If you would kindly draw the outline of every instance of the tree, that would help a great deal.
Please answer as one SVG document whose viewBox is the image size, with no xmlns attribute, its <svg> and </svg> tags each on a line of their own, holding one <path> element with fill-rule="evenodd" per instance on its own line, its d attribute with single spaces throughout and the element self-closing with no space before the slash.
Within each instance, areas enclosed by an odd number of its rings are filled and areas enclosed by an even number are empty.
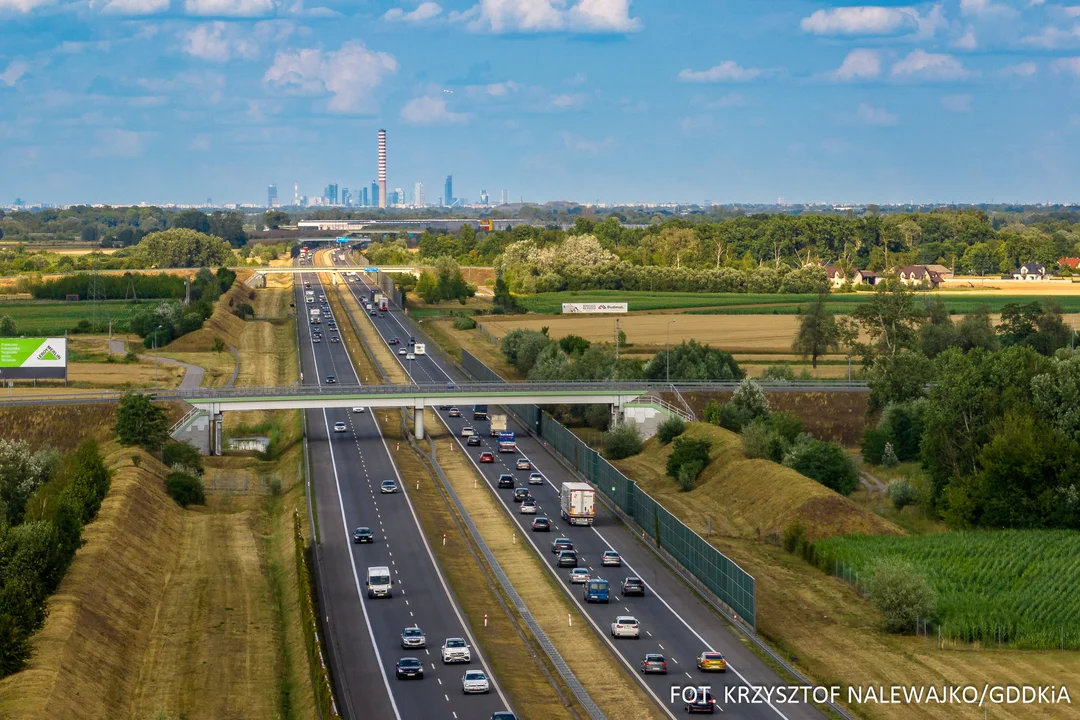
<svg viewBox="0 0 1080 720">
<path fill-rule="evenodd" d="M 560 339 L 557 344 L 566 355 L 571 355 L 584 353 L 590 347 L 591 342 L 578 335 L 570 334 Z"/>
<path fill-rule="evenodd" d="M 123 396 L 117 409 L 117 422 L 114 428 L 119 437 L 119 441 L 124 445 L 139 445 L 151 451 L 157 451 L 168 440 L 168 426 L 167 417 L 164 410 L 153 403 L 148 395 L 128 392 Z"/>
<path fill-rule="evenodd" d="M 895 279 L 890 278 L 885 283 L 879 283 L 869 301 L 859 304 L 852 313 L 852 317 L 869 336 L 879 355 L 894 356 L 902 350 L 912 348 L 916 342 L 918 329 L 926 315 L 916 302 L 915 294 L 906 286 Z"/>
<path fill-rule="evenodd" d="M 193 209 L 178 212 L 172 219 L 171 226 L 174 228 L 184 228 L 193 230 L 199 233 L 210 233 L 211 225 L 209 217 L 201 211 Z"/>
<path fill-rule="evenodd" d="M 177 465 L 190 469 L 200 476 L 204 473 L 202 458 L 197 448 L 187 442 L 169 441 L 162 448 L 162 463 L 170 468 Z"/>
<path fill-rule="evenodd" d="M 225 343 L 219 336 L 215 336 L 212 343 L 212 351 L 219 354 L 225 350 Z"/>
<path fill-rule="evenodd" d="M 510 314 L 523 313 L 524 309 L 520 305 L 516 299 L 510 292 L 501 272 L 496 276 L 492 309 L 493 314 Z"/>
<path fill-rule="evenodd" d="M 821 441 L 804 434 L 793 444 L 784 460 L 785 465 L 843 495 L 849 495 L 858 484 L 858 474 L 853 461 L 838 443 Z"/>
<path fill-rule="evenodd" d="M 878 357 L 866 372 L 866 381 L 871 391 L 868 400 L 868 408 L 871 413 L 881 409 L 892 402 L 903 402 L 924 396 L 927 385 L 933 377 L 934 365 L 927 357 L 918 352 L 905 351 L 894 355 L 883 355 Z"/>
<path fill-rule="evenodd" d="M 1001 334 L 1002 344 L 1006 346 L 1023 345 L 1031 346 L 1039 353 L 1047 356 L 1051 355 L 1057 350 L 1068 346 L 1072 340 L 1072 331 L 1064 322 L 1060 308 L 1052 301 L 1048 300 L 1045 304 L 1035 301 L 1024 304 L 1011 303 L 1004 306 L 1001 313 L 1001 324 L 997 327 Z"/>
<path fill-rule="evenodd" d="M 961 262 L 962 265 L 969 273 L 977 275 L 985 275 L 991 271 L 998 263 L 986 242 L 980 242 L 971 245 L 964 251 Z"/>
<path fill-rule="evenodd" d="M 636 423 L 630 422 L 621 422 L 604 438 L 604 453 L 607 458 L 613 460 L 623 459 L 640 453 L 642 449 L 642 440 Z"/>
<path fill-rule="evenodd" d="M 664 351 L 658 352 L 644 367 L 645 378 L 653 380 L 665 380 L 668 375 L 669 362 L 667 353 L 670 353 L 670 379 L 675 380 L 741 380 L 745 375 L 731 354 L 723 350 L 698 343 L 693 339 Z"/>
<path fill-rule="evenodd" d="M 234 247 L 238 248 L 244 246 L 248 239 L 243 227 L 245 215 L 241 212 L 231 212 L 215 211 L 210 215 L 208 233 L 224 240 Z"/>
<path fill-rule="evenodd" d="M 12 337 L 18 335 L 17 325 L 12 317 L 5 315 L 0 317 L 0 336 L 7 337 Z"/>
<path fill-rule="evenodd" d="M 761 385 L 749 378 L 745 378 L 733 394 L 732 398 L 726 405 L 734 420 L 735 428 L 728 428 L 738 430 L 754 420 L 768 420 L 771 413 L 769 402 Z"/>
<path fill-rule="evenodd" d="M 801 354 L 803 358 L 810 357 L 812 361 L 812 367 L 816 368 L 817 361 L 820 356 L 839 348 L 840 335 L 834 316 L 827 310 L 824 295 L 819 295 L 815 302 L 803 316 L 792 346 L 793 351 Z"/>
<path fill-rule="evenodd" d="M 667 474 L 677 481 L 683 491 L 691 490 L 694 481 L 709 462 L 709 453 L 712 444 L 707 438 L 693 438 L 686 435 L 680 435 L 672 441 L 672 450 L 667 460 L 666 467 Z"/>
<path fill-rule="evenodd" d="M 22 521 L 28 499 L 40 485 L 46 481 L 55 464 L 47 452 L 32 453 L 26 440 L 0 439 L 0 527 L 6 525 L 16 525 Z"/>
<path fill-rule="evenodd" d="M 665 420 L 658 426 L 657 437 L 660 444 L 665 445 L 670 442 L 685 431 L 686 426 L 684 421 L 679 416 L 672 416 Z"/>
<path fill-rule="evenodd" d="M 932 616 L 935 608 L 934 594 L 925 578 L 909 563 L 897 558 L 887 558 L 877 562 L 873 567 L 871 576 L 866 586 L 867 596 L 871 603 L 884 617 L 886 630 L 893 633 L 914 634 L 917 630 L 919 620 Z"/>
<path fill-rule="evenodd" d="M 289 224 L 290 220 L 288 213 L 276 210 L 267 210 L 263 216 L 263 221 L 268 228 L 272 230 L 277 230 L 283 225 Z"/>
<path fill-rule="evenodd" d="M 233 256 L 231 248 L 225 240 L 190 229 L 175 228 L 147 235 L 135 246 L 129 250 L 120 251 L 135 259 L 145 267 L 176 267 L 180 268 L 201 267 L 216 267 L 227 264 Z"/>
</svg>

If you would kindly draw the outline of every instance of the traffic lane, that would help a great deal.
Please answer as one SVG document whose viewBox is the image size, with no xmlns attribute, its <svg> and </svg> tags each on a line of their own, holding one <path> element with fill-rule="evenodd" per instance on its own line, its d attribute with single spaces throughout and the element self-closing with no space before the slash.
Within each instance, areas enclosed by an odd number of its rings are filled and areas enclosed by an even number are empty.
<svg viewBox="0 0 1080 720">
<path fill-rule="evenodd" d="M 447 637 L 467 637 L 451 608 L 423 544 L 414 529 L 415 525 L 404 496 L 408 489 L 400 486 L 397 493 L 383 494 L 379 488 L 383 480 L 397 478 L 375 422 L 369 413 L 352 414 L 351 432 L 337 433 L 340 437 L 334 441 L 335 452 L 353 464 L 351 475 L 354 479 L 342 487 L 342 498 L 350 524 L 371 526 L 376 532 L 376 543 L 356 546 L 356 567 L 359 577 L 366 578 L 368 567 L 385 565 L 390 568 L 394 584 L 392 598 L 364 598 L 380 652 L 403 718 L 452 717 L 455 711 L 460 717 L 478 713 L 490 714 L 504 708 L 498 694 L 464 697 L 460 691 L 461 677 L 453 666 L 442 667 L 439 649 Z M 420 682 L 394 680 L 397 659 L 415 655 L 425 663 L 425 678 Z M 428 651 L 401 648 L 401 631 L 414 624 L 419 625 L 426 635 Z M 347 412 L 339 410 L 331 422 L 342 421 L 349 425 Z M 482 667 L 477 659 L 468 667 L 475 669 Z"/>
</svg>

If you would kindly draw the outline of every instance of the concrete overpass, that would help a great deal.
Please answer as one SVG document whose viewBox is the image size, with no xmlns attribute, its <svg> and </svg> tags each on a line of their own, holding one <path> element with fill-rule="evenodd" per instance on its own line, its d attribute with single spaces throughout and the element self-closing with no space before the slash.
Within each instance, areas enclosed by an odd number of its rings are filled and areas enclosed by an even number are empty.
<svg viewBox="0 0 1080 720">
<path fill-rule="evenodd" d="M 487 228 L 489 224 L 495 229 L 503 230 L 521 225 L 543 224 L 535 220 L 511 218 L 502 219 L 484 218 L 404 218 L 398 219 L 307 220 L 297 222 L 297 230 L 348 232 L 361 231 L 371 228 L 387 227 L 392 228 L 410 227 L 415 228 L 438 228 L 448 230 L 458 230 L 464 225 L 470 225 L 476 228 Z"/>
<path fill-rule="evenodd" d="M 372 266 L 337 265 L 333 266 L 317 266 L 261 267 L 245 267 L 236 269 L 248 270 L 260 275 L 275 274 L 301 274 L 324 273 L 334 275 L 350 272 L 363 273 L 410 273 L 418 276 L 424 269 L 433 269 L 434 265 L 388 265 Z M 494 269 L 490 267 L 481 267 L 477 269 Z M 465 269 L 476 269 L 471 265 Z"/>
</svg>

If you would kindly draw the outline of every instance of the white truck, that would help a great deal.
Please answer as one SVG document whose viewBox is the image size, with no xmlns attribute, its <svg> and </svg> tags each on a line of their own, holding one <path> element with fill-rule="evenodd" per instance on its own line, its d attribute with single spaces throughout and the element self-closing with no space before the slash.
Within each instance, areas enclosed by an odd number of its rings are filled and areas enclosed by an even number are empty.
<svg viewBox="0 0 1080 720">
<path fill-rule="evenodd" d="M 314 292 L 312 290 L 308 290 L 305 294 L 307 304 L 314 304 L 315 300 L 314 296 Z"/>
<path fill-rule="evenodd" d="M 490 431 L 490 436 L 494 437 L 498 436 L 500 432 L 506 431 L 507 427 L 507 416 L 504 414 L 493 414 L 489 417 L 491 418 Z"/>
<path fill-rule="evenodd" d="M 425 344 L 423 343 L 415 343 L 413 351 L 415 355 L 425 355 L 426 351 Z"/>
<path fill-rule="evenodd" d="M 561 517 L 572 525 L 592 525 L 594 517 L 595 493 L 592 487 L 586 483 L 570 482 L 564 482 L 560 489 L 560 499 Z"/>
<path fill-rule="evenodd" d="M 310 322 L 313 324 L 321 324 L 321 310 L 318 308 L 312 308 L 310 311 Z"/>
</svg>

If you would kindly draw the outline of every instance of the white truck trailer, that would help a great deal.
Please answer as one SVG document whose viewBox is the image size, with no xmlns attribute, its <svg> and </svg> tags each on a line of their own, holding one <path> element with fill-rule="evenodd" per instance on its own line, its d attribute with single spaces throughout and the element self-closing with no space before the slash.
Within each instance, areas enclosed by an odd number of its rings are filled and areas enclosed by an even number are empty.
<svg viewBox="0 0 1080 720">
<path fill-rule="evenodd" d="M 595 511 L 595 493 L 592 487 L 586 483 L 570 482 L 564 482 L 560 489 L 560 497 L 561 517 L 572 525 L 593 525 Z"/>
<path fill-rule="evenodd" d="M 490 436 L 494 437 L 498 436 L 500 432 L 505 432 L 507 429 L 507 416 L 504 414 L 495 413 L 490 415 Z"/>
<path fill-rule="evenodd" d="M 321 324 L 321 310 L 318 308 L 312 308 L 310 311 L 310 320 L 311 324 Z"/>
</svg>

